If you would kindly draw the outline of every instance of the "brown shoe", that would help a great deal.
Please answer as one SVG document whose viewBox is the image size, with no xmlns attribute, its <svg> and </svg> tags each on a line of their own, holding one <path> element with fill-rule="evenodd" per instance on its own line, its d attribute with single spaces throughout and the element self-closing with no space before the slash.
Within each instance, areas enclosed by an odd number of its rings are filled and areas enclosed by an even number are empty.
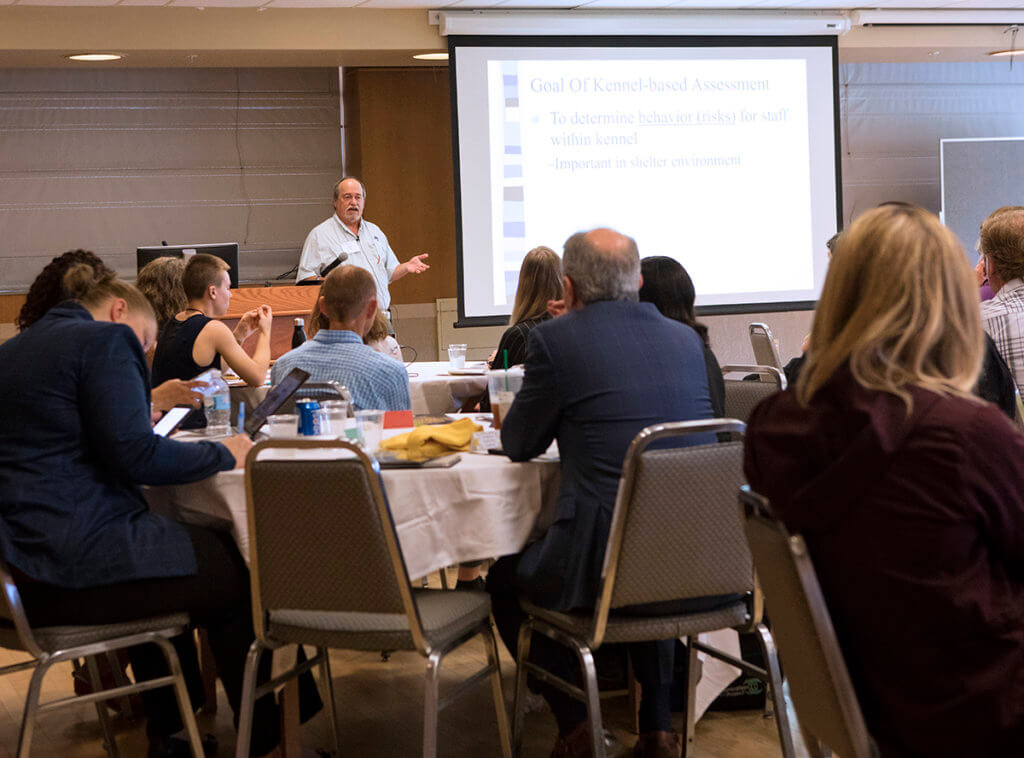
<svg viewBox="0 0 1024 758">
<path fill-rule="evenodd" d="M 670 731 L 653 731 L 640 734 L 634 749 L 634 758 L 679 758 L 681 754 L 681 738 L 677 733 Z"/>
<path fill-rule="evenodd" d="M 549 758 L 593 758 L 593 752 L 590 737 L 590 721 L 583 721 L 567 735 L 558 738 Z"/>
</svg>

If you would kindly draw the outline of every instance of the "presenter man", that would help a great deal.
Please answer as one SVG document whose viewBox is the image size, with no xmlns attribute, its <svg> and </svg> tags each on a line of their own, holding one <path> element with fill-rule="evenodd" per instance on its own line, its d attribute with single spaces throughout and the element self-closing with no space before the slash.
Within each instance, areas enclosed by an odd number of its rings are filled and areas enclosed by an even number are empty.
<svg viewBox="0 0 1024 758">
<path fill-rule="evenodd" d="M 324 277 L 337 265 L 356 265 L 370 272 L 375 281 L 379 308 L 387 314 L 390 322 L 390 304 L 389 283 L 411 273 L 420 274 L 430 267 L 424 261 L 428 254 L 417 255 L 400 264 L 381 228 L 362 218 L 366 195 L 365 185 L 355 177 L 345 177 L 335 185 L 333 204 L 336 213 L 312 229 L 305 241 L 298 268 L 297 281 L 313 280 Z"/>
</svg>

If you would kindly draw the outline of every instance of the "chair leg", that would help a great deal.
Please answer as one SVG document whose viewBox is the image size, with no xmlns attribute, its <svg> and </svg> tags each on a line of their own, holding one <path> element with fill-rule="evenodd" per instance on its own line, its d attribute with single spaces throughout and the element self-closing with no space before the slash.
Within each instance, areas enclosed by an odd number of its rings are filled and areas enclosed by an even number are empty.
<svg viewBox="0 0 1024 758">
<path fill-rule="evenodd" d="M 197 632 L 199 651 L 199 663 L 205 699 L 205 704 L 202 711 L 208 714 L 216 714 L 218 709 L 216 684 L 217 676 L 217 670 L 207 630 L 200 627 Z"/>
<path fill-rule="evenodd" d="M 39 699 L 42 681 L 49 666 L 48 662 L 41 660 L 39 664 L 34 670 L 29 684 L 19 737 L 17 752 L 17 758 L 29 758 L 31 744 L 39 703 Z"/>
<path fill-rule="evenodd" d="M 640 699 L 642 695 L 641 691 L 641 687 L 635 676 L 631 658 L 627 655 L 627 694 L 629 701 L 629 707 L 632 718 L 632 733 L 639 735 L 639 709 Z"/>
<path fill-rule="evenodd" d="M 171 642 L 165 638 L 156 638 L 156 643 L 163 653 L 174 681 L 174 689 L 182 721 L 186 731 L 193 758 L 204 758 L 204 752 L 195 717 L 195 713 L 188 692 L 179 658 Z"/>
<path fill-rule="evenodd" d="M 811 758 L 830 758 L 831 752 L 823 748 L 820 742 L 816 737 L 801 726 L 801 732 L 808 756 Z"/>
<path fill-rule="evenodd" d="M 683 758 L 694 758 L 695 752 L 695 715 L 696 689 L 700 676 L 700 662 L 697 649 L 693 642 L 696 641 L 692 637 L 687 640 L 688 659 L 687 672 L 687 681 L 684 724 L 682 737 L 683 749 L 682 754 Z"/>
<path fill-rule="evenodd" d="M 326 705 L 329 710 L 331 734 L 333 743 L 333 753 L 335 757 L 340 756 L 340 744 L 338 719 L 333 687 L 333 681 L 329 661 L 329 648 L 318 648 L 318 654 L 322 656 L 321 671 L 321 676 L 326 697 Z"/>
<path fill-rule="evenodd" d="M 774 706 L 774 710 L 783 758 L 795 758 L 795 751 L 792 730 L 784 696 L 783 681 L 777 651 L 771 633 L 763 623 L 757 625 L 758 640 L 761 646 L 769 676 L 769 687 Z"/>
<path fill-rule="evenodd" d="M 533 631 L 532 619 L 527 619 L 520 627 L 517 645 L 517 664 L 513 706 L 512 743 L 512 755 L 516 758 L 520 758 L 522 748 L 523 728 L 523 722 L 525 717 L 527 678 L 525 663 L 529 658 L 531 638 Z"/>
<path fill-rule="evenodd" d="M 451 589 L 449 583 L 447 572 L 447 567 L 442 567 L 439 571 L 442 589 L 447 590 Z"/>
<path fill-rule="evenodd" d="M 493 668 L 490 678 L 492 686 L 492 693 L 496 715 L 502 758 L 512 758 L 512 751 L 509 730 L 508 717 L 503 696 L 499 654 L 493 629 L 489 619 L 482 630 L 487 655 L 488 665 Z"/>
<path fill-rule="evenodd" d="M 110 721 L 109 714 L 107 710 L 107 701 L 95 701 L 95 706 L 103 735 L 103 747 L 110 758 L 119 758 L 119 752 L 116 740 Z M 102 691 L 103 686 L 95 656 L 89 655 L 85 660 L 87 672 L 94 693 Z"/>
<path fill-rule="evenodd" d="M 593 758 L 605 758 L 606 754 L 603 734 L 599 694 L 596 672 L 592 651 L 587 646 L 577 645 L 576 652 L 583 676 L 587 711 L 590 723 Z"/>
<path fill-rule="evenodd" d="M 131 683 L 125 673 L 120 655 L 122 651 L 109 651 L 105 654 L 109 666 L 115 686 L 130 686 Z M 122 717 L 126 719 L 134 719 L 142 715 L 132 704 L 131 697 L 126 695 L 120 698 Z"/>
<path fill-rule="evenodd" d="M 439 690 L 439 675 L 441 659 L 443 654 L 438 650 L 433 650 L 428 658 L 425 687 L 423 738 L 423 758 L 436 758 L 437 753 L 438 710 Z"/>
<path fill-rule="evenodd" d="M 249 758 L 257 676 L 259 664 L 264 648 L 258 639 L 251 644 L 246 660 L 239 717 L 235 758 Z"/>
</svg>

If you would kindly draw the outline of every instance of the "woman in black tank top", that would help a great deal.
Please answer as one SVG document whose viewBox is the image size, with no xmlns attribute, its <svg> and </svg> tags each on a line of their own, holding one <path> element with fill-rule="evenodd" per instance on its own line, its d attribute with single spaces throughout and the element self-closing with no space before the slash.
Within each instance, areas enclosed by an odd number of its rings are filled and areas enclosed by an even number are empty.
<svg viewBox="0 0 1024 758">
<path fill-rule="evenodd" d="M 261 386 L 265 381 L 270 359 L 270 331 L 273 314 L 269 306 L 263 305 L 242 315 L 233 331 L 218 319 L 226 315 L 232 296 L 227 265 L 219 259 L 205 254 L 191 256 L 182 274 L 182 287 L 188 300 L 188 307 L 169 319 L 160 332 L 152 366 L 153 381 L 157 383 L 173 379 L 190 380 L 211 368 L 231 368 L 252 387 Z M 185 428 L 206 427 L 206 418 L 202 409 L 197 409 L 186 419 Z M 255 348 L 251 356 L 240 346 L 252 332 L 259 333 Z M 205 361 L 207 356 L 212 356 L 209 363 L 197 364 L 196 355 Z"/>
<path fill-rule="evenodd" d="M 206 370 L 213 368 L 220 368 L 220 354 L 215 354 L 213 361 L 207 365 L 201 366 L 196 363 L 193 357 L 194 344 L 200 332 L 212 319 L 202 313 L 193 311 L 183 322 L 174 317 L 169 319 L 160 332 L 153 360 L 152 381 L 154 386 L 171 379 L 191 380 Z M 180 426 L 184 429 L 206 428 L 206 419 L 204 411 L 202 407 L 194 410 Z"/>
</svg>

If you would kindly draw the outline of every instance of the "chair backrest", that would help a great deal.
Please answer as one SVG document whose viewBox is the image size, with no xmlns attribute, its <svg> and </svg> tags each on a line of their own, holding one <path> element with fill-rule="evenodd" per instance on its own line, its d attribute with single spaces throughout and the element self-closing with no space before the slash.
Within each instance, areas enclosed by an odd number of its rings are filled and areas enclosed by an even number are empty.
<svg viewBox="0 0 1024 758">
<path fill-rule="evenodd" d="M 343 385 L 335 381 L 328 381 L 324 382 L 307 382 L 302 385 L 289 400 L 284 403 L 278 413 L 294 413 L 296 401 L 308 399 L 320 401 L 343 400 L 349 403 L 349 417 L 353 414 L 350 391 Z"/>
<path fill-rule="evenodd" d="M 756 364 L 768 366 L 781 370 L 783 365 L 778 348 L 768 324 L 758 322 L 749 324 L 749 336 Z"/>
<path fill-rule="evenodd" d="M 715 595 L 751 593 L 754 588 L 752 562 L 735 505 L 735 493 L 743 481 L 741 441 L 693 445 L 697 441 L 714 440 L 716 432 L 742 436 L 744 424 L 734 419 L 668 423 L 647 427 L 633 440 L 625 457 L 603 566 L 601 595 L 595 611 L 593 644 L 600 645 L 609 611 L 617 607 Z"/>
<path fill-rule="evenodd" d="M 790 536 L 785 528 L 773 515 L 767 500 L 744 487 L 739 494 L 745 525 L 745 530 L 772 623 L 772 627 L 801 727 L 843 758 L 870 758 L 878 754 L 867 730 L 804 540 L 798 535 Z"/>
<path fill-rule="evenodd" d="M 273 609 L 408 615 L 415 643 L 424 651 L 422 629 L 377 464 L 351 443 L 332 440 L 267 440 L 252 447 L 246 461 L 246 482 L 254 620 L 257 636 L 264 638 L 266 614 Z"/>
<path fill-rule="evenodd" d="M 729 364 L 721 368 L 724 378 L 725 389 L 724 408 L 725 416 L 747 422 L 757 404 L 766 397 L 786 388 L 786 378 L 782 371 L 771 366 L 763 365 L 741 365 Z M 757 374 L 757 380 L 745 380 L 739 375 L 746 376 Z"/>
</svg>

